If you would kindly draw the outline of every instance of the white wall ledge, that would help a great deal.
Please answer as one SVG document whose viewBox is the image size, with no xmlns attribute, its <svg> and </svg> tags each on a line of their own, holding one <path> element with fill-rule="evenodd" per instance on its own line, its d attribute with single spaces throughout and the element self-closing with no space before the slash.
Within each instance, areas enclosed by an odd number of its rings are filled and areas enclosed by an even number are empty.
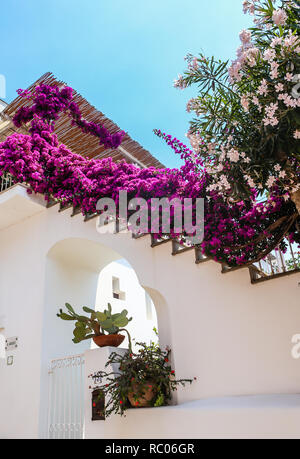
<svg viewBox="0 0 300 459">
<path fill-rule="evenodd" d="M 181 439 L 222 438 L 300 438 L 300 395 L 286 394 L 276 394 L 272 395 L 256 395 L 228 397 L 193 401 L 174 406 L 169 406 L 157 408 L 143 408 L 131 409 L 126 412 L 126 419 L 115 416 L 104 421 L 94 421 L 86 433 L 85 438 L 163 438 Z"/>
<path fill-rule="evenodd" d="M 85 351 L 85 438 L 181 438 L 296 438 L 300 438 L 300 394 L 266 394 L 233 396 L 205 398 L 162 407 L 137 408 L 127 409 L 125 418 L 118 415 L 112 415 L 104 421 L 91 421 L 91 379 L 87 376 L 98 370 L 103 369 L 110 353 L 119 350 L 122 354 L 126 349 L 106 347 Z M 190 390 L 188 386 L 183 391 Z"/>
<path fill-rule="evenodd" d="M 20 184 L 16 184 L 6 190 L 5 190 L 0 193 L 0 229 L 4 229 L 45 210 L 47 204 L 42 195 L 38 194 L 30 194 L 27 192 L 28 188 L 26 185 Z"/>
</svg>

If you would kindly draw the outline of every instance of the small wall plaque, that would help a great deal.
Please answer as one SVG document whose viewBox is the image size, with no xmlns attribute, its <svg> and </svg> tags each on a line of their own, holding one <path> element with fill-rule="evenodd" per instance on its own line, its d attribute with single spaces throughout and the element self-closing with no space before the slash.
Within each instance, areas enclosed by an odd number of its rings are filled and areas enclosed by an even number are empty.
<svg viewBox="0 0 300 459">
<path fill-rule="evenodd" d="M 7 338 L 6 341 L 5 350 L 9 351 L 14 350 L 18 347 L 18 337 L 10 337 L 12 338 Z"/>
<path fill-rule="evenodd" d="M 102 382 L 101 372 L 96 372 L 98 373 L 94 373 L 92 377 L 94 385 L 96 385 L 96 386 L 103 383 Z"/>
</svg>

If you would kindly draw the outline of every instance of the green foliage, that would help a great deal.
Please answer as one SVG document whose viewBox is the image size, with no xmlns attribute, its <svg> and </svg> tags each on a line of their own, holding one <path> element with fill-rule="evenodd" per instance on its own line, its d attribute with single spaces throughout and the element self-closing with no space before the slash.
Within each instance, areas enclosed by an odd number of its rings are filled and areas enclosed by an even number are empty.
<svg viewBox="0 0 300 459">
<path fill-rule="evenodd" d="M 286 260 L 286 266 L 288 270 L 300 269 L 300 252 L 298 252 L 298 253 L 293 256 L 295 257 L 288 259 L 290 260 Z"/>
<path fill-rule="evenodd" d="M 69 303 L 64 304 L 68 312 L 63 312 L 62 308 L 57 315 L 59 317 L 63 320 L 75 321 L 75 327 L 73 333 L 74 337 L 72 342 L 78 343 L 84 340 L 92 338 L 95 336 L 103 335 L 105 331 L 108 334 L 117 334 L 122 328 L 127 326 L 132 319 L 127 317 L 128 312 L 125 308 L 121 313 L 112 314 L 112 309 L 110 304 L 108 302 L 108 309 L 103 312 L 93 310 L 87 307 L 83 307 L 82 310 L 91 316 L 78 315 Z"/>
<path fill-rule="evenodd" d="M 248 45 L 253 51 L 252 60 L 245 57 L 241 65 L 240 78 L 229 79 L 228 62 L 206 57 L 201 53 L 196 59 L 191 55 L 187 55 L 188 69 L 182 78 L 182 87 L 196 86 L 198 95 L 190 101 L 190 108 L 197 116 L 190 122 L 190 131 L 204 141 L 199 154 L 205 161 L 207 167 L 212 166 L 212 171 L 218 176 L 225 174 L 230 184 L 230 195 L 235 199 L 249 198 L 253 186 L 248 184 L 245 177 L 251 177 L 261 195 L 269 191 L 268 180 L 270 176 L 277 176 L 273 168 L 279 166 L 286 172 L 285 180 L 278 180 L 286 190 L 299 183 L 300 142 L 293 134 L 300 129 L 300 114 L 299 107 L 287 106 L 279 96 L 278 83 L 282 84 L 283 92 L 291 96 L 295 83 L 286 79 L 287 71 L 296 76 L 300 73 L 300 56 L 297 51 L 298 42 L 288 47 L 282 44 L 291 34 L 299 38 L 300 22 L 300 1 L 282 1 L 281 6 L 287 14 L 287 20 L 284 26 L 276 26 L 271 18 L 275 9 L 274 0 L 260 0 L 256 5 L 256 24 L 251 29 L 251 45 L 247 44 L 243 49 L 246 55 Z M 231 148 L 243 154 L 249 159 L 248 163 L 241 161 L 224 163 L 224 146 L 227 153 Z M 276 115 L 278 123 L 273 125 L 266 122 L 267 112 L 272 104 L 277 104 Z M 278 68 L 278 76 L 272 76 L 271 62 L 264 57 L 264 53 L 272 51 L 276 54 L 274 61 Z M 264 96 L 258 92 L 263 80 L 267 86 L 267 92 Z M 213 168 L 220 163 L 224 166 L 217 174 Z M 282 40 L 280 45 L 270 46 L 273 39 Z M 248 108 L 242 107 L 241 100 L 249 104 Z M 213 148 L 204 148 L 210 144 Z M 260 103 L 253 102 L 256 98 Z"/>
<path fill-rule="evenodd" d="M 171 398 L 172 393 L 180 385 L 185 386 L 186 383 L 192 383 L 193 379 L 175 379 L 175 373 L 172 369 L 169 361 L 170 355 L 170 349 L 162 350 L 159 345 L 152 342 L 148 346 L 145 342 L 140 342 L 138 352 L 134 353 L 130 350 L 123 355 L 113 352 L 106 363 L 106 367 L 110 366 L 114 370 L 107 372 L 106 370 L 97 372 L 89 377 L 103 378 L 103 383 L 96 387 L 105 398 L 105 413 L 106 417 L 113 413 L 123 415 L 126 410 L 131 407 L 128 397 L 130 393 L 134 392 L 134 400 L 136 400 L 136 406 L 140 405 L 138 399 L 145 395 L 145 391 L 149 386 L 154 394 L 153 400 L 149 401 L 149 406 L 158 406 L 167 405 Z"/>
<path fill-rule="evenodd" d="M 163 406 L 165 403 L 165 399 L 163 393 L 159 393 L 159 394 L 156 399 L 154 405 L 156 407 Z"/>
</svg>

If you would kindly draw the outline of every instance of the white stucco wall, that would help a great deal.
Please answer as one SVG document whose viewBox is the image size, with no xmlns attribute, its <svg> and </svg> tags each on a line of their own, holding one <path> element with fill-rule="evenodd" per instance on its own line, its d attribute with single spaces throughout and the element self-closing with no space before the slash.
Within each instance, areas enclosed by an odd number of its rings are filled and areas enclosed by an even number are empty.
<svg viewBox="0 0 300 459">
<path fill-rule="evenodd" d="M 14 364 L 8 367 L 5 360 L 0 360 L 0 437 L 36 437 L 45 431 L 44 415 L 40 413 L 40 407 L 44 406 L 47 383 L 46 369 L 50 358 L 81 352 L 84 348 L 71 342 L 72 330 L 65 322 L 59 324 L 55 314 L 62 301 L 69 301 L 80 305 L 83 301 L 91 304 L 96 297 L 97 275 L 104 266 L 119 258 L 125 258 L 136 272 L 140 283 L 150 294 L 156 306 L 161 345 L 171 344 L 175 369 L 178 377 L 199 377 L 192 387 L 178 392 L 179 404 L 207 398 L 263 394 L 298 394 L 300 386 L 300 361 L 291 357 L 291 337 L 300 331 L 299 274 L 251 286 L 247 269 L 222 275 L 218 264 L 209 262 L 195 266 L 193 252 L 188 252 L 172 257 L 169 243 L 152 249 L 148 236 L 137 240 L 132 239 L 130 234 L 98 234 L 95 220 L 84 223 L 81 215 L 70 219 L 71 209 L 58 214 L 57 206 L 46 210 L 42 207 L 40 212 L 0 231 L 0 252 L 2 263 L 0 273 L 0 316 L 5 316 L 5 337 L 19 336 L 19 348 L 9 354 L 14 355 Z"/>
<path fill-rule="evenodd" d="M 115 348 L 100 348 L 85 351 L 85 414 L 84 439 L 124 439 L 128 438 L 141 439 L 209 439 L 255 439 L 259 438 L 280 439 L 300 438 L 300 394 L 270 394 L 217 397 L 185 402 L 175 405 L 156 408 L 134 408 L 126 411 L 126 418 L 114 414 L 104 420 L 92 421 L 91 391 L 95 387 L 88 375 L 93 373 L 104 367 L 111 352 L 114 351 L 122 354 L 124 350 Z"/>
</svg>

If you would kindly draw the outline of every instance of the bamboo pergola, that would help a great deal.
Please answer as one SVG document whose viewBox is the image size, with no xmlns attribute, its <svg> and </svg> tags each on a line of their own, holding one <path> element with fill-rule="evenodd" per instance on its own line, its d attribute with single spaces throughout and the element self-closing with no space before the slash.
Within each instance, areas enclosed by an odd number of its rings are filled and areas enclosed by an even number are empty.
<svg viewBox="0 0 300 459">
<path fill-rule="evenodd" d="M 103 145 L 99 145 L 98 139 L 88 134 L 83 133 L 77 126 L 71 126 L 70 119 L 65 113 L 56 121 L 55 132 L 58 136 L 59 142 L 64 144 L 73 152 L 89 158 L 103 158 L 110 157 L 116 162 L 123 160 L 129 163 L 134 163 L 143 168 L 148 167 L 164 168 L 165 166 L 148 151 L 126 134 L 119 148 L 115 150 L 105 148 Z M 108 129 L 111 133 L 115 133 L 121 130 L 117 125 L 83 98 L 80 94 L 74 91 L 74 100 L 78 105 L 82 114 L 83 118 L 87 121 L 101 124 Z M 0 141 L 3 141 L 9 135 L 15 132 L 25 132 L 24 129 L 19 130 L 15 128 L 11 120 L 18 109 L 22 106 L 26 106 L 29 102 L 18 95 L 4 110 L 1 114 L 2 122 L 0 125 Z M 56 79 L 53 74 L 48 72 L 41 77 L 28 88 L 30 90 L 40 84 L 56 85 L 61 86 L 66 84 Z"/>
</svg>

